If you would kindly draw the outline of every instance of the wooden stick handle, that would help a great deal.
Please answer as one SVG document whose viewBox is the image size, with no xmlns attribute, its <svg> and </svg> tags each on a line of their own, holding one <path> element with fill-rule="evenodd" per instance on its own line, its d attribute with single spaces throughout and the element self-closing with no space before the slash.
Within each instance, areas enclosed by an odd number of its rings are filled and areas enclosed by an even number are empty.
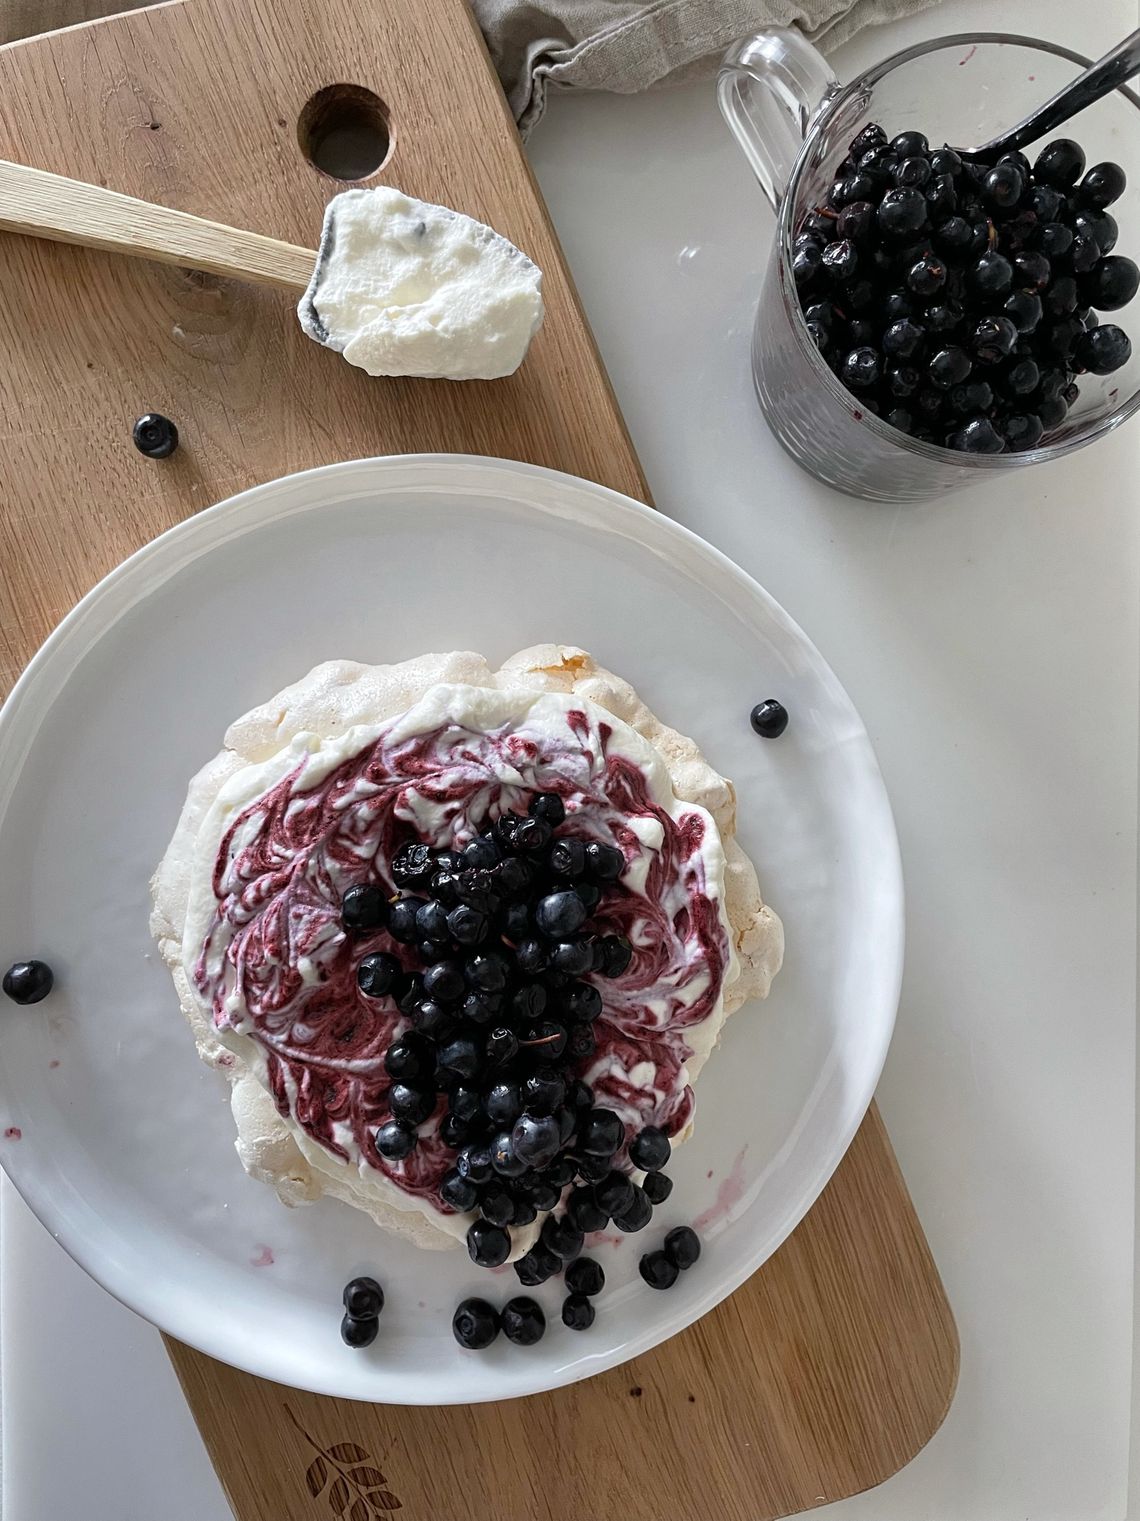
<svg viewBox="0 0 1140 1521">
<path fill-rule="evenodd" d="M 205 272 L 303 291 L 312 274 L 317 254 L 304 248 L 23 165 L 0 161 L 0 229 L 31 236 L 190 267 Z"/>
</svg>

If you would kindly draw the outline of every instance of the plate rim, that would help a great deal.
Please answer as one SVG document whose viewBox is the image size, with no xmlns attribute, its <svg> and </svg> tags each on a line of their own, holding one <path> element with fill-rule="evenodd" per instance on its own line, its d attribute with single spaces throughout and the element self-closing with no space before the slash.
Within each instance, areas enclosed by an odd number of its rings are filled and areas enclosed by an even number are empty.
<svg viewBox="0 0 1140 1521">
<path fill-rule="evenodd" d="M 763 605 L 806 650 L 818 675 L 845 704 L 857 727 L 846 739 L 860 749 L 865 782 L 878 794 L 884 884 L 893 912 L 883 914 L 893 933 L 883 945 L 877 1015 L 878 1047 L 867 1068 L 867 1076 L 825 1156 L 809 1174 L 795 1208 L 788 1209 L 756 1251 L 746 1253 L 659 1332 L 651 1326 L 588 1359 L 570 1359 L 536 1378 L 497 1369 L 490 1379 L 473 1367 L 472 1377 L 454 1397 L 400 1389 L 401 1373 L 371 1368 L 376 1387 L 346 1392 L 334 1375 L 292 1383 L 284 1370 L 257 1366 L 210 1335 L 211 1318 L 141 1291 L 136 1277 L 118 1270 L 82 1233 L 77 1240 L 52 1217 L 50 1190 L 36 1190 L 33 1171 L 18 1179 L 0 1156 L 8 1180 L 71 1258 L 109 1294 L 168 1336 L 246 1373 L 332 1397 L 413 1405 L 472 1404 L 526 1396 L 573 1384 L 659 1346 L 715 1308 L 775 1254 L 815 1204 L 844 1157 L 873 1100 L 893 1034 L 901 992 L 905 936 L 905 894 L 897 830 L 881 769 L 862 718 L 838 676 L 798 623 L 758 581 L 716 546 L 655 508 L 582 476 L 522 461 L 482 455 L 426 452 L 413 454 L 368 456 L 316 466 L 258 483 L 198 511 L 141 545 L 92 586 L 39 646 L 0 707 L 0 764 L 14 749 L 6 786 L 0 781 L 0 820 L 6 812 L 31 744 L 65 684 L 90 645 L 59 672 L 54 667 L 87 620 L 152 560 L 164 570 L 129 607 L 158 594 L 164 582 L 193 560 L 196 539 L 203 554 L 232 538 L 224 527 L 290 484 L 409 473 L 411 479 L 393 484 L 407 492 L 457 490 L 476 476 L 539 480 L 602 500 L 616 513 L 665 542 L 673 565 L 694 554 Z M 250 524 L 248 532 L 286 516 L 320 509 L 311 501 L 286 513 L 270 511 Z M 22 745 L 20 727 L 30 700 L 42 696 L 39 712 L 26 721 Z M 129 608 L 118 607 L 102 628 L 111 628 Z M 653 551 L 641 532 L 630 536 Z M 173 550 L 178 563 L 160 564 Z"/>
</svg>

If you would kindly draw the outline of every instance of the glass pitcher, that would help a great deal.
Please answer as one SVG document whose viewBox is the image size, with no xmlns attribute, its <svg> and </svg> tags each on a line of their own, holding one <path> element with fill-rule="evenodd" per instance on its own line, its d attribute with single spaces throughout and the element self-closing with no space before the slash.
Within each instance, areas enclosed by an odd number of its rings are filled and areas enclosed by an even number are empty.
<svg viewBox="0 0 1140 1521">
<path fill-rule="evenodd" d="M 986 141 L 1025 116 L 1089 64 L 1082 56 L 1044 41 L 995 33 L 949 36 L 899 52 L 842 86 L 818 52 L 796 29 L 774 28 L 747 39 L 729 51 L 717 82 L 721 108 L 777 215 L 776 236 L 761 292 L 753 336 L 752 367 L 761 409 L 779 443 L 804 469 L 825 483 L 865 500 L 912 502 L 1062 456 L 1099 438 L 1140 409 L 1140 299 L 1104 320 L 1118 321 L 1134 341 L 1129 363 L 1108 376 L 1080 375 L 1079 397 L 1065 418 L 1036 448 L 993 456 L 966 454 L 912 438 L 860 406 L 822 359 L 805 325 L 792 274 L 792 241 L 805 213 L 821 204 L 849 142 L 864 125 L 877 121 L 890 137 L 910 128 L 923 132 L 932 143 L 969 146 Z M 1083 145 L 1089 164 L 1112 159 L 1124 167 L 1129 181 L 1125 195 L 1110 208 L 1120 227 L 1117 251 L 1140 261 L 1140 97 L 1124 86 L 1098 101 L 1053 135 L 1071 135 Z"/>
</svg>

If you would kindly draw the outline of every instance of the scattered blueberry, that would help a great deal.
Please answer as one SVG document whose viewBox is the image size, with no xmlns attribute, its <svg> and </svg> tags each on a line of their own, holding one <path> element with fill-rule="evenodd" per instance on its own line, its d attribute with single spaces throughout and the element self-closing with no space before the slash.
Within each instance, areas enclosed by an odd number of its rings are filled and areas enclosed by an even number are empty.
<svg viewBox="0 0 1140 1521">
<path fill-rule="evenodd" d="M 460 1302 L 454 1313 L 452 1325 L 455 1338 L 461 1347 L 471 1350 L 479 1350 L 488 1346 L 495 1340 L 500 1328 L 500 1317 L 486 1300 L 476 1297 L 469 1297 Z"/>
<path fill-rule="evenodd" d="M 620 877 L 625 868 L 625 857 L 620 849 L 604 842 L 592 841 L 586 846 L 587 869 L 596 882 L 614 882 Z"/>
<path fill-rule="evenodd" d="M 993 206 L 1003 210 L 1011 208 L 1019 202 L 1025 190 L 1025 180 L 1018 168 L 1006 162 L 999 162 L 995 167 L 988 171 L 982 183 L 984 195 Z"/>
<path fill-rule="evenodd" d="M 602 938 L 599 944 L 601 963 L 599 970 L 604 977 L 611 979 L 621 976 L 628 968 L 632 960 L 633 950 L 631 943 L 623 937 L 611 935 Z"/>
<path fill-rule="evenodd" d="M 376 1319 L 381 1314 L 384 1304 L 384 1297 L 382 1289 L 378 1282 L 370 1277 L 358 1277 L 353 1279 L 345 1286 L 342 1297 L 343 1305 L 349 1316 L 359 1320 Z"/>
<path fill-rule="evenodd" d="M 531 1073 L 522 1084 L 522 1099 L 525 1112 L 535 1115 L 551 1115 L 564 1103 L 566 1089 L 565 1081 L 555 1073 L 543 1071 Z"/>
<path fill-rule="evenodd" d="M 669 1260 L 680 1270 L 685 1270 L 693 1266 L 699 1258 L 701 1251 L 701 1244 L 699 1238 L 691 1228 L 684 1226 L 673 1228 L 667 1234 L 664 1241 L 664 1251 Z"/>
<path fill-rule="evenodd" d="M 511 1139 L 514 1156 L 529 1167 L 542 1168 L 555 1156 L 561 1143 L 560 1126 L 555 1116 L 538 1116 L 524 1114 L 517 1120 L 511 1133 Z"/>
<path fill-rule="evenodd" d="M 393 939 L 405 944 L 411 944 L 418 939 L 417 919 L 418 911 L 424 900 L 416 898 L 398 900 L 389 910 L 387 928 Z"/>
<path fill-rule="evenodd" d="M 442 1003 L 454 1002 L 462 997 L 465 991 L 465 981 L 463 971 L 458 963 L 452 960 L 442 960 L 428 967 L 423 974 L 424 992 L 431 998 Z"/>
<path fill-rule="evenodd" d="M 534 1222 L 537 1217 L 538 1211 L 537 1205 L 529 1199 L 515 1199 L 513 1218 L 510 1223 L 515 1226 L 529 1225 Z"/>
<path fill-rule="evenodd" d="M 479 1185 L 489 1182 L 495 1173 L 489 1148 L 482 1146 L 468 1146 L 459 1151 L 456 1158 L 456 1169 L 462 1176 Z"/>
<path fill-rule="evenodd" d="M 567 890 L 554 893 L 540 899 L 535 909 L 535 922 L 540 931 L 551 939 L 561 940 L 572 935 L 580 928 L 587 918 L 587 910 L 577 892 Z"/>
<path fill-rule="evenodd" d="M 970 358 L 962 348 L 952 345 L 939 349 L 932 357 L 927 368 L 928 377 L 937 386 L 946 389 L 964 382 L 969 375 L 972 367 Z"/>
<path fill-rule="evenodd" d="M 1117 255 L 1103 258 L 1084 285 L 1084 291 L 1088 304 L 1100 311 L 1114 311 L 1124 306 L 1134 298 L 1140 285 L 1140 269 L 1132 259 Z"/>
<path fill-rule="evenodd" d="M 388 1094 L 389 1107 L 394 1119 L 415 1126 L 426 1120 L 435 1108 L 435 1093 L 413 1087 L 401 1081 L 396 1081 L 390 1088 Z"/>
<path fill-rule="evenodd" d="M 544 850 L 551 840 L 552 828 L 542 817 L 529 817 L 520 821 L 513 834 L 513 849 L 528 855 L 535 855 Z"/>
<path fill-rule="evenodd" d="M 560 1199 L 563 1186 L 551 1181 L 549 1175 L 551 1170 L 549 1167 L 544 1174 L 534 1183 L 529 1187 L 529 1194 L 537 1210 L 541 1212 L 549 1212 L 556 1207 Z"/>
<path fill-rule="evenodd" d="M 489 1148 L 493 1170 L 500 1176 L 506 1178 L 517 1178 L 527 1170 L 527 1164 L 514 1150 L 511 1131 L 502 1131 L 492 1141 Z"/>
<path fill-rule="evenodd" d="M 608 1222 L 609 1216 L 596 1199 L 593 1190 L 587 1187 L 578 1187 L 571 1192 L 567 1200 L 567 1215 L 576 1227 L 585 1233 L 602 1230 Z"/>
<path fill-rule="evenodd" d="M 511 1240 L 507 1230 L 480 1218 L 471 1224 L 466 1237 L 469 1254 L 477 1267 L 494 1268 L 505 1262 L 510 1252 Z"/>
<path fill-rule="evenodd" d="M 899 237 L 918 232 L 927 221 L 927 206 L 924 196 L 915 188 L 902 187 L 889 190 L 883 197 L 877 209 L 877 223 L 883 233 L 890 237 Z"/>
<path fill-rule="evenodd" d="M 504 1307 L 500 1318 L 502 1332 L 512 1342 L 521 1346 L 529 1346 L 538 1342 L 544 1334 L 546 1322 L 542 1309 L 532 1298 L 519 1296 L 508 1301 Z"/>
<path fill-rule="evenodd" d="M 637 1185 L 632 1185 L 632 1196 L 627 1207 L 613 1216 L 613 1224 L 624 1233 L 634 1233 L 647 1226 L 653 1214 L 653 1207 L 643 1188 Z"/>
<path fill-rule="evenodd" d="M 539 1242 L 513 1264 L 521 1285 L 529 1287 L 537 1287 L 562 1271 L 562 1261 Z"/>
<path fill-rule="evenodd" d="M 1098 375 L 1110 374 L 1125 364 L 1131 356 L 1132 346 L 1128 336 L 1117 326 L 1107 323 L 1085 333 L 1076 343 L 1075 356 L 1079 367 Z"/>
<path fill-rule="evenodd" d="M 484 1192 L 480 1201 L 480 1206 L 484 1220 L 494 1226 L 505 1227 L 514 1223 L 515 1203 L 514 1197 L 504 1185 Z"/>
<path fill-rule="evenodd" d="M 3 992 L 18 1004 L 27 1005 L 39 1002 L 49 994 L 53 986 L 54 976 L 49 966 L 38 959 L 14 963 L 4 975 L 2 983 Z"/>
<path fill-rule="evenodd" d="M 403 888 L 425 887 L 437 868 L 431 848 L 422 842 L 409 842 L 399 849 L 391 862 L 391 876 L 396 885 Z"/>
<path fill-rule="evenodd" d="M 439 1191 L 441 1200 L 459 1213 L 465 1213 L 473 1209 L 478 1201 L 479 1194 L 477 1186 L 459 1173 L 456 1169 L 451 1169 L 441 1180 Z"/>
<path fill-rule="evenodd" d="M 555 945 L 550 954 L 550 964 L 554 969 L 565 973 L 573 977 L 579 977 L 593 969 L 595 952 L 594 946 L 588 939 L 560 942 Z"/>
<path fill-rule="evenodd" d="M 533 795 L 528 805 L 528 813 L 532 816 L 542 819 L 552 827 L 557 828 L 564 822 L 566 815 L 565 805 L 560 795 L 554 792 L 544 792 Z"/>
<path fill-rule="evenodd" d="M 412 1005 L 409 1011 L 418 1032 L 434 1041 L 445 1041 L 455 1030 L 454 1006 L 450 1009 L 437 1001 L 420 996 Z"/>
<path fill-rule="evenodd" d="M 853 348 L 843 359 L 840 371 L 841 377 L 849 389 L 856 391 L 869 390 L 878 383 L 882 370 L 881 360 L 875 349 L 868 345 Z"/>
<path fill-rule="evenodd" d="M 603 1108 L 595 1108 L 588 1112 L 583 1123 L 577 1144 L 578 1148 L 588 1155 L 599 1157 L 610 1157 L 620 1148 L 624 1139 L 624 1127 L 620 1118 L 614 1111 Z"/>
<path fill-rule="evenodd" d="M 549 1215 L 543 1223 L 540 1240 L 545 1248 L 564 1261 L 571 1260 L 581 1252 L 584 1242 L 584 1234 L 567 1215 L 560 1217 Z"/>
<path fill-rule="evenodd" d="M 639 1272 L 644 1281 L 651 1287 L 664 1291 L 674 1285 L 680 1271 L 661 1249 L 642 1256 L 639 1262 Z"/>
<path fill-rule="evenodd" d="M 750 716 L 751 728 L 763 738 L 777 738 L 784 732 L 788 723 L 788 712 L 777 699 L 766 699 L 754 707 Z"/>
<path fill-rule="evenodd" d="M 169 457 L 178 446 L 179 436 L 177 427 L 169 418 L 157 413 L 146 413 L 133 424 L 132 439 L 139 452 L 151 459 L 161 459 Z"/>
<path fill-rule="evenodd" d="M 612 1169 L 595 1187 L 594 1192 L 598 1204 L 611 1219 L 633 1207 L 634 1195 L 634 1185 L 628 1175 Z"/>
<path fill-rule="evenodd" d="M 612 1159 L 592 1157 L 584 1155 L 580 1155 L 574 1159 L 577 1173 L 584 1183 L 597 1184 L 606 1180 L 610 1173 Z"/>
<path fill-rule="evenodd" d="M 492 1029 L 487 1038 L 486 1053 L 488 1061 L 494 1064 L 503 1065 L 511 1061 L 517 1055 L 519 1048 L 518 1038 L 514 1031 L 505 1026 Z M 465 1011 L 467 1007 L 466 1001 L 464 1007 Z"/>
<path fill-rule="evenodd" d="M 1124 170 L 1115 162 L 1103 162 L 1089 168 L 1077 188 L 1078 197 L 1084 204 L 1103 209 L 1117 200 L 1124 192 L 1127 183 Z"/>
<path fill-rule="evenodd" d="M 493 835 L 481 835 L 467 843 L 460 853 L 464 868 L 472 868 L 490 870 L 499 864 L 502 859 L 502 848 Z"/>
<path fill-rule="evenodd" d="M 669 1197 L 673 1188 L 673 1180 L 662 1172 L 651 1172 L 646 1175 L 642 1185 L 643 1190 L 647 1197 L 654 1206 L 660 1205 Z"/>
<path fill-rule="evenodd" d="M 379 1329 L 379 1321 L 378 1317 L 358 1318 L 346 1313 L 341 1322 L 341 1336 L 346 1345 L 357 1349 L 367 1347 L 375 1340 Z"/>
<path fill-rule="evenodd" d="M 974 417 L 963 428 L 954 434 L 951 446 L 963 452 L 978 454 L 997 454 L 1003 452 L 1004 448 L 1003 440 L 989 420 L 983 417 Z"/>
<path fill-rule="evenodd" d="M 484 1101 L 484 1107 L 487 1117 L 491 1124 L 498 1128 L 511 1126 L 521 1113 L 522 1102 L 518 1085 L 515 1081 L 502 1080 L 493 1083 L 487 1091 Z"/>
<path fill-rule="evenodd" d="M 631 1143 L 629 1154 L 634 1166 L 646 1172 L 658 1171 L 666 1165 L 671 1155 L 671 1145 L 668 1137 L 663 1130 L 655 1126 L 646 1126 Z"/>
<path fill-rule="evenodd" d="M 419 1079 L 431 1076 L 436 1066 L 436 1052 L 432 1042 L 414 1029 L 399 1037 L 389 1046 L 384 1058 L 385 1068 L 391 1077 L 407 1082 L 415 1082 Z"/>
<path fill-rule="evenodd" d="M 581 1294 L 572 1294 L 564 1299 L 561 1311 L 562 1322 L 570 1329 L 580 1331 L 589 1329 L 596 1317 L 596 1310 L 590 1299 Z"/>
<path fill-rule="evenodd" d="M 387 1160 L 396 1161 L 401 1160 L 409 1155 L 415 1147 L 417 1139 L 415 1130 L 411 1125 L 399 1120 L 393 1120 L 381 1125 L 377 1130 L 374 1138 L 377 1152 Z"/>
<path fill-rule="evenodd" d="M 458 1035 L 438 1047 L 437 1057 L 438 1067 L 441 1073 L 451 1072 L 458 1078 L 470 1081 L 478 1077 L 482 1067 L 483 1060 L 479 1043 L 473 1035 Z"/>
<path fill-rule="evenodd" d="M 394 989 L 402 970 L 400 964 L 395 957 L 387 953 L 380 952 L 364 957 L 360 963 L 357 972 L 357 982 L 360 989 L 367 996 L 377 998 L 385 996 Z"/>
<path fill-rule="evenodd" d="M 341 916 L 344 927 L 353 932 L 365 934 L 374 932 L 384 927 L 388 911 L 388 904 L 381 890 L 373 884 L 357 884 L 348 889 L 342 898 Z"/>
<path fill-rule="evenodd" d="M 579 1257 L 565 1268 L 565 1284 L 570 1293 L 586 1296 L 595 1296 L 601 1293 L 605 1283 L 605 1273 L 600 1263 L 589 1257 Z"/>
<path fill-rule="evenodd" d="M 1039 181 L 1062 192 L 1071 189 L 1080 177 L 1085 167 L 1085 155 L 1079 144 L 1070 139 L 1057 139 L 1046 146 L 1039 154 L 1033 166 L 1034 174 Z"/>
</svg>

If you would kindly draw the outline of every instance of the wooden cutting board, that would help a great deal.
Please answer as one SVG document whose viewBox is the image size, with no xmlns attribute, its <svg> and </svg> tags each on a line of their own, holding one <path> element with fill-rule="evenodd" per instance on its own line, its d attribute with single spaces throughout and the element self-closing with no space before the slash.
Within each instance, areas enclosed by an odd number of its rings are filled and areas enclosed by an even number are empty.
<svg viewBox="0 0 1140 1521">
<path fill-rule="evenodd" d="M 0 155 L 311 246 L 337 183 L 313 167 L 302 150 L 363 154 L 379 114 L 386 120 L 392 153 L 376 178 L 483 218 L 521 246 L 544 269 L 548 319 L 519 375 L 486 385 L 370 380 L 303 338 L 282 295 L 182 270 L 0 235 L 0 410 L 5 465 L 0 502 L 0 682 L 5 691 L 52 626 L 93 583 L 143 542 L 207 504 L 261 480 L 345 457 L 424 450 L 466 451 L 520 458 L 574 472 L 645 499 L 647 488 L 486 54 L 463 0 L 182 0 L 0 49 Z M 873 1108 L 828 1189 L 780 1253 L 714 1313 L 648 1356 L 567 1390 L 505 1405 L 423 1411 L 361 1405 L 297 1393 L 232 1370 L 170 1340 L 167 1346 L 238 1521 L 368 1521 L 396 1509 L 424 1521 L 663 1521 L 765 1521 L 873 1486 L 907 1462 L 939 1427 L 956 1385 L 957 1342 L 953 1319 L 880 1120 Z M 130 444 L 132 420 L 151 408 L 176 419 L 183 444 L 167 462 L 146 461 Z"/>
</svg>

